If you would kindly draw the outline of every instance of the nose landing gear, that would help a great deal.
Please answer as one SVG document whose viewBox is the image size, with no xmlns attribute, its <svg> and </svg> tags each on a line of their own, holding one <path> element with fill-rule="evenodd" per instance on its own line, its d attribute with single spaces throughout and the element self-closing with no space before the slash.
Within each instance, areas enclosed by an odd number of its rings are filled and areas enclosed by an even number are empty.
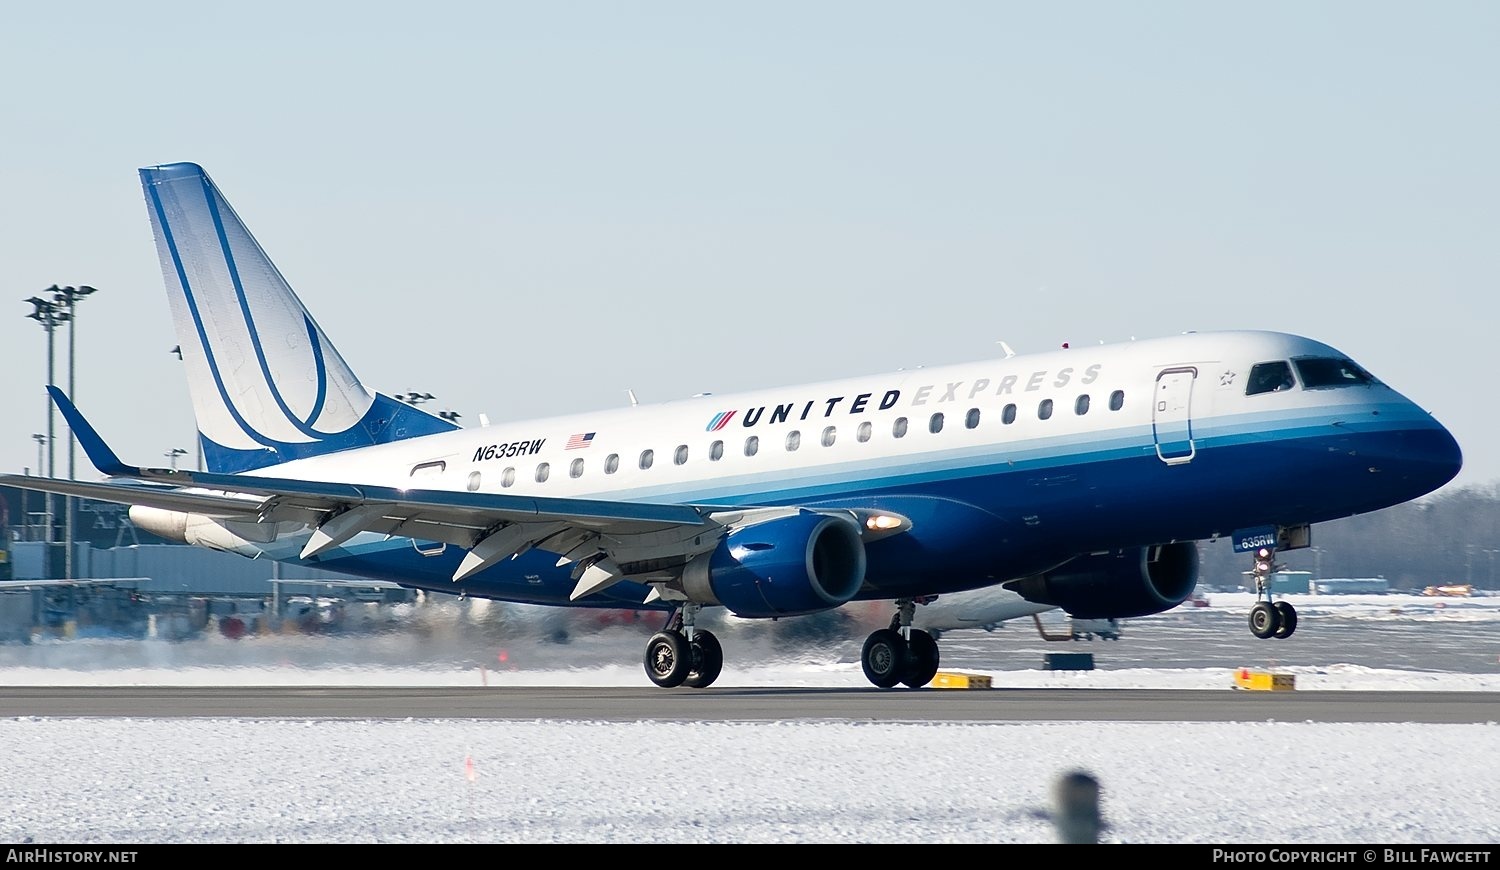
<svg viewBox="0 0 1500 870">
<path fill-rule="evenodd" d="M 1271 601 L 1270 576 L 1277 567 L 1274 562 L 1274 548 L 1262 546 L 1255 551 L 1255 562 L 1251 573 L 1255 583 L 1257 599 L 1249 614 L 1249 625 L 1251 633 L 1260 639 L 1289 637 L 1296 629 L 1298 618 L 1295 608 L 1286 601 Z"/>
</svg>

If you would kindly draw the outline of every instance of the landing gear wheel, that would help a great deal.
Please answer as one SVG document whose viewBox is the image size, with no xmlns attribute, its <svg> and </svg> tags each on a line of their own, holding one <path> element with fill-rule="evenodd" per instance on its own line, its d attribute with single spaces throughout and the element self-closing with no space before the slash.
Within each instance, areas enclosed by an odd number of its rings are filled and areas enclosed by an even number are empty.
<svg viewBox="0 0 1500 870">
<path fill-rule="evenodd" d="M 861 660 L 864 673 L 871 683 L 880 688 L 891 688 L 897 684 L 907 670 L 908 652 L 907 642 L 897 631 L 890 629 L 880 629 L 870 634 L 863 646 Z"/>
<path fill-rule="evenodd" d="M 1251 632 L 1255 637 L 1263 639 L 1272 637 L 1277 631 L 1280 626 L 1281 618 L 1280 614 L 1272 603 L 1264 601 L 1259 601 L 1252 607 L 1249 617 L 1249 624 Z"/>
<path fill-rule="evenodd" d="M 665 630 L 655 634 L 648 640 L 644 660 L 646 673 L 653 683 L 664 688 L 681 686 L 688 676 L 692 663 L 692 657 L 685 637 L 678 631 Z"/>
<path fill-rule="evenodd" d="M 1298 618 L 1295 608 L 1289 603 L 1284 601 L 1278 601 L 1273 605 L 1279 618 L 1278 625 L 1274 633 L 1275 638 L 1285 638 L 1293 634 L 1297 626 Z"/>
<path fill-rule="evenodd" d="M 707 631 L 696 630 L 692 641 L 688 643 L 691 665 L 683 685 L 693 688 L 704 688 L 712 684 L 721 673 L 723 662 L 723 650 L 716 636 Z"/>
<path fill-rule="evenodd" d="M 907 667 L 901 679 L 902 683 L 911 688 L 920 688 L 928 684 L 934 677 L 939 667 L 939 648 L 934 639 L 926 631 L 912 630 L 907 643 L 908 647 Z"/>
</svg>

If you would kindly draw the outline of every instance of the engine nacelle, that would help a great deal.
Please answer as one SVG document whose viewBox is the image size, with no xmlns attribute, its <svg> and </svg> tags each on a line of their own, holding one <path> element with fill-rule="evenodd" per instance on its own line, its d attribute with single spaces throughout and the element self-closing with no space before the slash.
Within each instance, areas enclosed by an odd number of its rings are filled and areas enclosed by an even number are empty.
<svg viewBox="0 0 1500 870">
<path fill-rule="evenodd" d="M 237 521 L 214 518 L 198 514 L 174 511 L 134 504 L 128 511 L 132 523 L 142 529 L 166 539 L 255 558 L 264 552 L 258 545 L 274 541 L 280 528 L 277 524 Z"/>
<path fill-rule="evenodd" d="M 756 618 L 790 616 L 827 610 L 849 602 L 862 586 L 865 573 L 865 553 L 859 530 L 847 520 L 806 511 L 781 517 L 731 531 L 716 549 L 693 558 L 683 571 L 683 590 L 693 602 L 722 605 L 739 617 Z"/>
<path fill-rule="evenodd" d="M 1005 585 L 1030 601 L 1058 606 L 1074 617 L 1085 619 L 1123 618 L 1150 615 L 1173 608 L 1185 601 L 1195 588 L 1198 579 L 1199 553 L 1195 542 L 1180 542 L 1166 545 L 1130 549 L 1108 554 L 1079 557 L 1051 571 Z"/>
</svg>

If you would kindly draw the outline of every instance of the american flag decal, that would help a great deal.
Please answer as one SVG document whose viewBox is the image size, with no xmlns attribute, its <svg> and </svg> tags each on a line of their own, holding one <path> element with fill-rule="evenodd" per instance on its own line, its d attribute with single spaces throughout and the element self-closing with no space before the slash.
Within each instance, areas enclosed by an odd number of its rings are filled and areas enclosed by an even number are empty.
<svg viewBox="0 0 1500 870">
<path fill-rule="evenodd" d="M 727 425 L 731 418 L 735 415 L 736 411 L 732 410 L 716 414 L 707 425 L 706 431 L 712 432 L 721 430 Z"/>
<path fill-rule="evenodd" d="M 587 433 L 574 434 L 570 437 L 565 445 L 565 449 L 578 449 L 590 446 L 596 433 L 591 432 Z"/>
</svg>

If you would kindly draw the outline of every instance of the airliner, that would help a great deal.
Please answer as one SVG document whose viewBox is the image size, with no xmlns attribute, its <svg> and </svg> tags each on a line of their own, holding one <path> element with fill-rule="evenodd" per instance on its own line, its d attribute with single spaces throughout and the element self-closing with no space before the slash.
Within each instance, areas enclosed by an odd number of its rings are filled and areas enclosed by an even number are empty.
<svg viewBox="0 0 1500 870">
<path fill-rule="evenodd" d="M 647 639 L 644 672 L 656 686 L 705 688 L 719 677 L 726 657 L 718 638 L 695 624 L 703 607 L 721 607 L 737 617 L 774 620 L 829 610 L 855 601 L 890 602 L 891 622 L 867 636 L 860 656 L 865 677 L 880 689 L 926 687 L 940 668 L 938 643 L 913 623 L 917 608 L 964 590 L 998 586 L 1041 608 L 1060 608 L 1078 619 L 1117 619 L 1160 613 L 1186 600 L 1199 579 L 1198 542 L 1229 536 L 1249 560 L 1260 591 L 1247 621 L 1258 638 L 1286 638 L 1296 629 L 1296 610 L 1272 599 L 1266 581 L 1279 551 L 1310 545 L 1312 524 L 1391 507 L 1435 491 L 1460 472 L 1460 445 L 1434 417 L 1328 344 L 1292 334 L 1252 330 L 1188 333 L 761 390 L 467 427 L 369 389 L 342 357 L 203 168 L 187 162 L 139 169 L 198 429 L 204 470 L 133 466 L 122 461 L 61 390 L 48 386 L 53 399 L 105 481 L 89 482 L 6 475 L 5 484 L 128 504 L 133 521 L 156 534 L 198 546 L 326 569 L 435 592 L 545 605 L 660 610 L 664 628 Z"/>
</svg>

